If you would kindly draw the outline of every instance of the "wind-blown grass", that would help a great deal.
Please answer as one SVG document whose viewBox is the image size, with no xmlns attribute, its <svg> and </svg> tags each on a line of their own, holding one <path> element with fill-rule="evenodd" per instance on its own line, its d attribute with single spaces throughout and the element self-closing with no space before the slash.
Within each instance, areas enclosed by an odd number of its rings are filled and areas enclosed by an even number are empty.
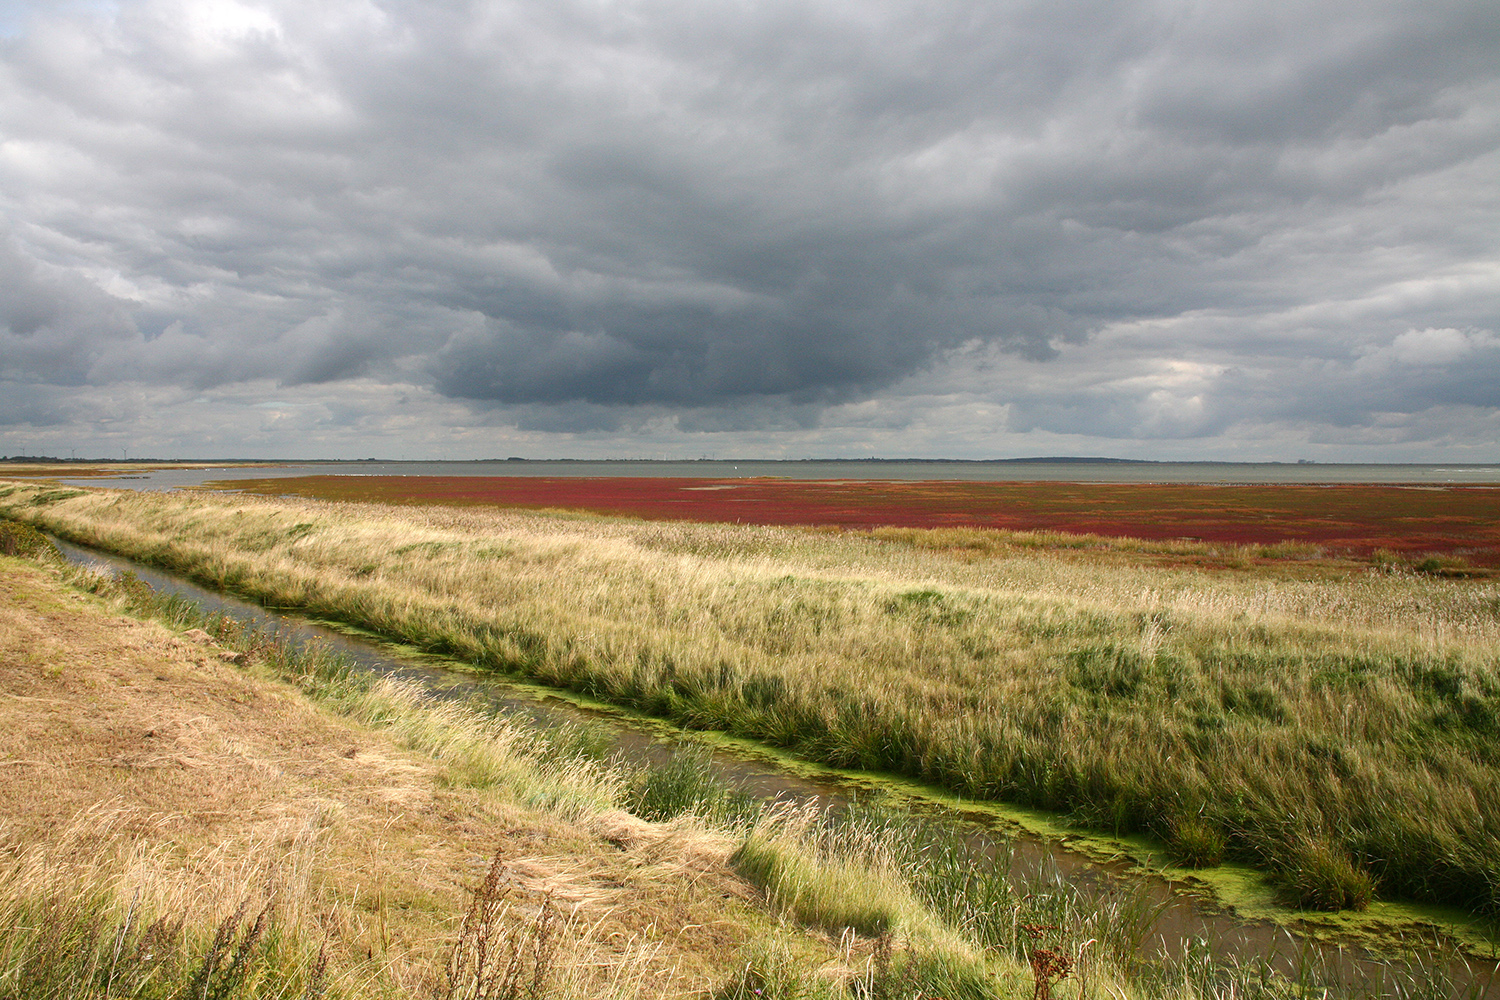
<svg viewBox="0 0 1500 1000">
<path fill-rule="evenodd" d="M 962 832 L 892 810 L 861 805 L 837 814 L 777 805 L 764 813 L 707 773 L 702 756 L 689 753 L 640 774 L 601 760 L 600 743 L 586 732 L 538 733 L 514 728 L 471 706 L 436 701 L 411 687 L 359 674 L 319 647 L 297 649 L 138 583 L 73 572 L 72 579 L 131 613 L 149 615 L 182 630 L 202 629 L 347 717 L 396 736 L 398 742 L 445 765 L 448 782 L 480 787 L 579 821 L 612 841 L 654 837 L 666 852 L 700 841 L 738 840 L 732 863 L 789 922 L 838 938 L 842 959 L 829 965 L 825 946 L 791 934 L 759 939 L 717 996 L 834 998 L 1011 997 L 1034 989 L 1039 954 L 1060 958 L 1079 997 L 1191 1000 L 1207 997 L 1369 996 L 1362 988 L 1326 990 L 1316 967 L 1295 984 L 1258 962 L 1224 963 L 1192 951 L 1183 959 L 1146 960 L 1138 947 L 1155 914 L 1139 895 L 1080 890 L 1046 869 L 1017 881 L 1004 843 L 993 853 Z M 410 991 L 369 973 L 353 977 L 330 958 L 326 928 L 350 917 L 318 911 L 340 901 L 312 892 L 327 844 L 309 828 L 244 854 L 219 848 L 189 864 L 116 833 L 120 817 L 105 810 L 83 815 L 70 829 L 29 847 L 6 850 L 0 870 L 0 997 L 411 996 Z M 630 961 L 607 948 L 585 958 L 558 950 L 559 939 L 592 933 L 556 916 L 547 896 L 533 915 L 515 912 L 498 852 L 474 895 L 435 991 L 439 996 L 611 997 L 642 995 Z M 1452 985 L 1439 976 L 1394 979 L 1398 995 L 1452 995 Z M 618 821 L 617 804 L 649 801 L 668 827 Z"/>
<path fill-rule="evenodd" d="M 305 895 L 298 889 L 297 856 L 310 846 L 303 843 L 278 865 L 270 851 L 244 859 L 211 854 L 194 860 L 195 884 L 190 884 L 177 861 L 156 855 L 119 834 L 125 815 L 101 809 L 82 815 L 48 842 L 11 851 L 0 871 L 0 997 L 20 999 L 62 997 L 224 998 L 235 997 L 295 998 L 343 994 L 326 979 L 327 968 L 308 914 L 299 911 Z"/>
<path fill-rule="evenodd" d="M 1316 579 L 1113 565 L 1103 572 L 1075 554 L 1001 550 L 979 560 L 872 538 L 750 527 L 624 522 L 558 515 L 325 504 L 240 497 L 105 493 L 40 498 L 39 487 L 13 486 L 0 499 L 1 513 L 264 600 L 340 618 L 419 646 L 659 714 L 681 723 L 765 740 L 821 761 L 911 774 L 966 794 L 1063 810 L 1107 830 L 1153 832 L 1204 863 L 1203 843 L 1266 868 L 1302 906 L 1358 905 L 1373 885 L 1382 894 L 1494 911 L 1500 902 L 1500 592 L 1494 584 L 1383 571 Z"/>
</svg>

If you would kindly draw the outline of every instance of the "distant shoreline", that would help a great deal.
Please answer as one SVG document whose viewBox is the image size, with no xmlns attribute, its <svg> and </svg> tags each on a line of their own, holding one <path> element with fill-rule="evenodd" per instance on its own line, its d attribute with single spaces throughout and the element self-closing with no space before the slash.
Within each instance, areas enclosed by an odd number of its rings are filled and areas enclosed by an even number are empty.
<svg viewBox="0 0 1500 1000">
<path fill-rule="evenodd" d="M 780 465 L 841 464 L 887 465 L 1125 465 L 1179 467 L 1206 466 L 1254 467 L 1271 466 L 1322 466 L 1332 468 L 1500 468 L 1500 462 L 1343 462 L 1300 459 L 1290 460 L 1240 461 L 1208 459 L 1186 460 L 1137 459 L 1093 456 L 1051 456 L 972 459 L 867 457 L 857 458 L 818 457 L 806 458 L 555 458 L 409 459 L 374 458 L 346 459 L 234 458 L 61 458 L 49 456 L 0 456 L 0 463 L 12 465 L 125 466 L 155 465 L 176 466 L 234 465 L 253 466 L 358 465 L 378 464 L 393 465 L 565 464 L 634 465 L 725 464 Z"/>
</svg>

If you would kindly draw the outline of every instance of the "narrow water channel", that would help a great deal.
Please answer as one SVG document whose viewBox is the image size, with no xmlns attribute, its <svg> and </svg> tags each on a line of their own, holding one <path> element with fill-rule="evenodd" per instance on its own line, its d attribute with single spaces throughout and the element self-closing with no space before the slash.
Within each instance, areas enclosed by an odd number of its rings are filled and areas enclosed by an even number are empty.
<svg viewBox="0 0 1500 1000">
<path fill-rule="evenodd" d="M 1001 819 L 978 803 L 967 809 L 941 793 L 858 773 L 782 761 L 770 750 L 682 731 L 660 721 L 586 702 L 562 692 L 470 670 L 449 659 L 427 655 L 284 610 L 276 610 L 208 589 L 156 568 L 54 539 L 68 561 L 109 573 L 131 572 L 159 592 L 173 593 L 298 646 L 318 642 L 343 655 L 357 669 L 415 682 L 436 696 L 481 700 L 495 711 L 544 727 L 580 722 L 607 729 L 626 760 L 664 760 L 683 747 L 708 748 L 720 778 L 765 800 L 815 801 L 836 810 L 897 783 L 902 793 L 897 800 L 930 823 L 957 825 L 974 844 L 1010 858 L 1012 878 L 1032 887 L 1041 879 L 1061 879 L 1099 895 L 1130 893 L 1155 916 L 1140 946 L 1147 956 L 1174 955 L 1205 948 L 1216 957 L 1250 963 L 1261 960 L 1298 981 L 1335 980 L 1367 996 L 1408 997 L 1414 980 L 1429 978 L 1456 984 L 1458 995 L 1483 1000 L 1500 1000 L 1500 959 L 1493 954 L 1460 956 L 1435 932 L 1412 932 L 1403 939 L 1414 954 L 1399 961 L 1378 957 L 1349 939 L 1341 941 L 1326 932 L 1302 933 L 1293 925 L 1238 917 L 1194 886 L 1141 872 L 1128 860 L 1100 860 L 1099 852 L 1076 849 L 1063 839 L 1040 837 Z"/>
</svg>

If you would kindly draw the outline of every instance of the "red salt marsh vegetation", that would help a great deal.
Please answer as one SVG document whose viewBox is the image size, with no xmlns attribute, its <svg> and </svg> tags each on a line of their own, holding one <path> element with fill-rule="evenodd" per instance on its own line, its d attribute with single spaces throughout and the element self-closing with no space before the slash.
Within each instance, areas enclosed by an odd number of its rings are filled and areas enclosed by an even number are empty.
<svg viewBox="0 0 1500 1000">
<path fill-rule="evenodd" d="M 334 476 L 324 475 L 209 484 L 259 494 L 351 501 L 578 510 L 643 518 L 769 525 L 835 526 L 845 528 L 982 528 L 1241 545 L 1273 545 L 1289 542 L 1360 557 L 1386 551 L 1416 561 L 1432 557 L 1479 566 L 1500 566 L 1500 486 L 1106 484 L 1041 482 L 901 481 L 806 481 L 775 479 Z"/>
</svg>

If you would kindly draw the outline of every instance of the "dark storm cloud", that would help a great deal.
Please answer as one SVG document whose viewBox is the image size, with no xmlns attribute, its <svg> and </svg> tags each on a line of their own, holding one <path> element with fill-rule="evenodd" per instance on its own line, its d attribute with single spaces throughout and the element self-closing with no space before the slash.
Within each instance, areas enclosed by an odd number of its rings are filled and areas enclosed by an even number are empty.
<svg viewBox="0 0 1500 1000">
<path fill-rule="evenodd" d="M 96 356 L 135 332 L 120 304 L 91 284 L 70 273 L 40 266 L 0 235 L 0 378 L 45 381 L 63 386 L 85 383 Z"/>
<path fill-rule="evenodd" d="M 69 406 L 67 400 L 54 392 L 49 392 L 32 384 L 22 383 L 5 387 L 7 391 L 0 393 L 0 425 L 14 425 L 23 424 L 35 428 L 49 428 L 61 426 L 76 418 L 77 414 L 76 407 Z M 7 452 L 22 452 L 24 448 L 2 449 Z M 35 449 L 31 454 L 42 449 Z"/>
<path fill-rule="evenodd" d="M 511 412 L 518 427 L 561 432 L 631 428 L 646 414 L 676 412 L 682 431 L 816 426 L 824 408 L 897 393 L 913 379 L 973 380 L 952 361 L 978 344 L 1032 373 L 1024 386 L 995 373 L 988 392 L 1010 408 L 1011 427 L 1114 437 L 1209 437 L 1245 420 L 1359 421 L 1446 406 L 1495 407 L 1489 334 L 1500 327 L 1496 262 L 1500 11 L 1493 3 L 910 3 L 488 2 L 124 0 L 111 9 L 40 7 L 0 45 L 0 203 L 14 231 L 0 261 L 0 371 L 9 379 L 63 385 L 133 382 L 207 389 L 256 381 L 336 387 L 354 378 L 423 383 L 444 395 Z M 1411 332 L 1436 330 L 1470 336 L 1468 361 L 1427 367 L 1378 354 Z M 1165 323 L 1135 340 L 1106 335 L 1139 321 Z"/>
</svg>

